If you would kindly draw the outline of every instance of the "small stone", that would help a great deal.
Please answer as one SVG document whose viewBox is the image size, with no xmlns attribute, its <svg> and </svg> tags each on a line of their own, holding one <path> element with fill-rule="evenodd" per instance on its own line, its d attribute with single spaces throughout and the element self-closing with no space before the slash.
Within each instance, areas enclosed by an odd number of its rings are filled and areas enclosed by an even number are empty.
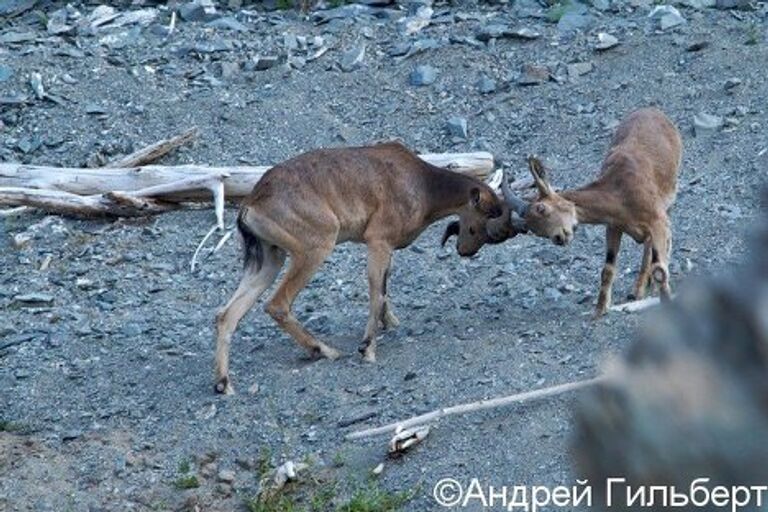
<svg viewBox="0 0 768 512">
<path fill-rule="evenodd" d="M 362 45 L 357 48 L 352 49 L 347 51 L 343 54 L 339 64 L 343 72 L 350 72 L 360 67 L 365 56 L 366 49 L 366 45 Z"/>
<path fill-rule="evenodd" d="M 93 289 L 94 287 L 94 283 L 92 280 L 85 278 L 78 278 L 76 281 L 76 287 L 85 290 Z"/>
<path fill-rule="evenodd" d="M 492 79 L 486 75 L 482 75 L 478 81 L 477 84 L 478 91 L 482 94 L 488 94 L 492 93 L 496 91 L 496 82 Z"/>
<path fill-rule="evenodd" d="M 734 78 L 730 78 L 725 81 L 724 86 L 726 90 L 730 90 L 742 84 L 742 80 L 738 78 L 732 77 Z"/>
<path fill-rule="evenodd" d="M 750 8 L 751 0 L 716 0 L 715 5 L 716 8 L 722 10 L 736 9 L 743 10 Z"/>
<path fill-rule="evenodd" d="M 54 11 L 48 18 L 46 28 L 49 34 L 54 35 L 58 35 L 73 31 L 74 27 L 70 25 L 67 25 L 68 11 L 67 7 Z"/>
<path fill-rule="evenodd" d="M 466 118 L 458 116 L 453 116 L 448 119 L 447 124 L 447 129 L 450 135 L 462 139 L 468 139 L 468 124 Z"/>
<path fill-rule="evenodd" d="M 410 73 L 410 84 L 416 86 L 426 86 L 435 82 L 438 74 L 437 69 L 428 65 L 419 65 Z"/>
<path fill-rule="evenodd" d="M 16 233 L 12 238 L 12 242 L 13 246 L 17 249 L 21 249 L 25 247 L 30 243 L 33 238 L 32 234 L 25 232 L 21 233 Z"/>
<path fill-rule="evenodd" d="M 506 36 L 509 32 L 509 28 L 507 25 L 499 24 L 490 24 L 485 26 L 484 26 L 477 32 L 476 37 L 479 41 L 487 42 L 492 39 L 502 38 Z"/>
<path fill-rule="evenodd" d="M 8 67 L 9 66 L 0 65 L 0 82 L 4 82 L 8 80 L 13 76 L 13 72 L 12 68 Z"/>
<path fill-rule="evenodd" d="M 480 29 L 476 34 L 476 39 L 483 42 L 487 42 L 493 39 L 508 38 L 531 40 L 539 38 L 541 34 L 535 30 L 525 27 L 513 29 L 504 24 L 495 23 L 481 27 Z"/>
<path fill-rule="evenodd" d="M 561 33 L 570 33 L 578 31 L 585 32 L 592 26 L 594 20 L 592 16 L 585 12 L 572 11 L 568 11 L 560 18 L 557 24 L 558 31 Z"/>
<path fill-rule="evenodd" d="M 94 103 L 90 103 L 85 106 L 85 113 L 89 115 L 104 115 L 108 112 L 104 108 Z"/>
<path fill-rule="evenodd" d="M 699 41 L 689 45 L 686 47 L 686 51 L 691 52 L 697 52 L 709 47 L 710 43 L 707 41 Z"/>
<path fill-rule="evenodd" d="M 43 143 L 41 138 L 37 136 L 24 136 L 17 142 L 16 146 L 19 150 L 25 154 L 29 154 L 35 152 L 41 147 Z"/>
<path fill-rule="evenodd" d="M 202 464 L 200 470 L 200 475 L 204 478 L 210 478 L 217 473 L 218 466 L 214 461 L 209 461 Z"/>
<path fill-rule="evenodd" d="M 724 124 L 724 120 L 722 117 L 702 112 L 694 116 L 694 121 L 693 119 L 695 135 L 698 136 L 711 134 L 722 128 Z"/>
<path fill-rule="evenodd" d="M 27 379 L 31 376 L 31 372 L 25 369 L 18 369 L 14 371 L 14 377 L 19 380 Z"/>
<path fill-rule="evenodd" d="M 42 77 L 40 73 L 32 73 L 29 83 L 37 99 L 45 99 L 45 94 L 44 87 L 42 83 Z"/>
<path fill-rule="evenodd" d="M 63 442 L 75 440 L 82 436 L 83 432 L 80 430 L 71 430 L 64 432 L 61 437 L 61 439 Z"/>
<path fill-rule="evenodd" d="M 254 65 L 254 69 L 257 71 L 261 71 L 269 69 L 273 67 L 278 64 L 279 58 L 276 56 L 258 56 L 253 59 Z"/>
<path fill-rule="evenodd" d="M 658 20 L 659 26 L 663 31 L 687 23 L 686 20 L 675 7 L 668 5 L 661 5 L 655 7 L 648 16 L 650 19 Z"/>
<path fill-rule="evenodd" d="M 594 48 L 598 51 L 604 51 L 614 47 L 619 44 L 619 40 L 614 36 L 604 32 L 602 32 L 597 35 L 598 40 Z"/>
<path fill-rule="evenodd" d="M 225 61 L 220 63 L 221 77 L 225 79 L 231 79 L 239 73 L 240 69 L 240 64 L 237 62 L 229 62 Z"/>
<path fill-rule="evenodd" d="M 345 428 L 358 423 L 366 421 L 379 415 L 379 411 L 375 409 L 364 409 L 366 410 L 355 411 L 345 416 L 338 420 L 337 426 L 341 428 Z"/>
<path fill-rule="evenodd" d="M 54 302 L 54 296 L 49 294 L 43 293 L 30 293 L 13 296 L 13 302 L 25 305 L 52 305 Z"/>
<path fill-rule="evenodd" d="M 221 17 L 206 23 L 206 27 L 223 30 L 230 30 L 238 32 L 248 32 L 249 28 L 245 25 L 234 18 L 228 16 L 226 17 Z"/>
<path fill-rule="evenodd" d="M 222 470 L 218 472 L 217 479 L 220 482 L 230 484 L 234 483 L 236 479 L 236 473 L 231 470 Z"/>
<path fill-rule="evenodd" d="M 182 20 L 192 22 L 206 21 L 210 16 L 203 5 L 195 1 L 192 2 L 188 2 L 179 6 L 178 11 Z"/>
<path fill-rule="evenodd" d="M 515 29 L 510 32 L 509 36 L 513 38 L 528 40 L 538 39 L 541 35 L 540 33 L 532 29 L 526 27 L 522 27 L 524 28 Z"/>
<path fill-rule="evenodd" d="M 295 51 L 299 49 L 299 42 L 297 37 L 294 33 L 287 32 L 283 34 L 283 46 L 289 51 Z"/>
<path fill-rule="evenodd" d="M 522 66 L 521 75 L 518 80 L 518 85 L 536 85 L 544 83 L 550 80 L 551 76 L 549 69 L 547 67 L 529 64 L 527 64 Z"/>
<path fill-rule="evenodd" d="M 592 62 L 580 62 L 578 63 L 574 63 L 567 66 L 568 75 L 573 79 L 586 74 L 592 71 L 594 67 Z"/>
</svg>

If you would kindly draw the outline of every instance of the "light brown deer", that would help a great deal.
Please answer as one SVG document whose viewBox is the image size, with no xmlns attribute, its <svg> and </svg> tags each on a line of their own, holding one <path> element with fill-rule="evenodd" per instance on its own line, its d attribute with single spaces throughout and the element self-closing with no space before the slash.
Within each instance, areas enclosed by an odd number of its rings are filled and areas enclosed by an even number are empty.
<svg viewBox="0 0 768 512">
<path fill-rule="evenodd" d="M 633 298 L 642 299 L 652 278 L 659 284 L 661 299 L 668 299 L 671 293 L 668 266 L 671 249 L 671 233 L 667 211 L 674 202 L 677 184 L 677 173 L 681 162 L 682 144 L 678 130 L 662 111 L 654 108 L 645 108 L 629 114 L 619 125 L 597 179 L 583 187 L 558 193 L 549 184 L 540 161 L 533 157 L 529 159 L 529 167 L 539 192 L 539 198 L 528 205 L 511 195 L 505 179 L 502 189 L 509 205 L 524 219 L 528 229 L 538 236 L 550 238 L 556 245 L 567 245 L 572 239 L 578 224 L 606 224 L 606 254 L 595 315 L 602 316 L 610 307 L 612 290 L 621 238 L 624 233 L 645 246 L 641 267 L 634 287 Z"/>
<path fill-rule="evenodd" d="M 442 243 L 453 234 L 458 235 L 457 250 L 461 256 L 472 256 L 486 243 L 497 243 L 516 234 L 506 204 L 485 184 L 479 180 L 428 164 L 398 142 L 365 147 L 312 150 L 273 167 L 265 174 L 242 204 L 238 217 L 238 227 L 244 241 L 245 271 L 237 290 L 217 316 L 216 392 L 233 393 L 229 372 L 230 341 L 237 324 L 265 290 L 273 284 L 288 254 L 292 258 L 288 270 L 265 309 L 284 330 L 313 355 L 336 359 L 341 353 L 317 339 L 300 324 L 291 311 L 294 300 L 337 244 L 347 241 L 366 243 L 368 251 L 368 277 L 370 296 L 369 318 L 360 350 L 366 361 L 375 361 L 376 337 L 381 323 L 386 328 L 397 326 L 398 322 L 389 303 L 387 285 L 393 251 L 410 245 L 427 226 L 444 217 L 458 214 L 459 220 L 448 225 Z M 486 230 L 487 222 L 493 222 L 496 238 L 491 241 Z"/>
</svg>

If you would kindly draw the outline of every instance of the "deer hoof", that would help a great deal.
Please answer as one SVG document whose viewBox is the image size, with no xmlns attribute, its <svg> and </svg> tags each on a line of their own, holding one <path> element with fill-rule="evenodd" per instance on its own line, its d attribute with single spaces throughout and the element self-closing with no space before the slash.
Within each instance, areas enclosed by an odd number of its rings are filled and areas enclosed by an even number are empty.
<svg viewBox="0 0 768 512">
<path fill-rule="evenodd" d="M 319 351 L 322 356 L 330 360 L 335 360 L 341 357 L 342 353 L 335 349 L 325 345 L 319 346 Z"/>
<path fill-rule="evenodd" d="M 388 329 L 393 329 L 399 326 L 401 321 L 397 318 L 393 313 L 389 312 L 385 315 L 384 322 L 384 327 Z"/>
<path fill-rule="evenodd" d="M 364 340 L 359 347 L 358 351 L 363 357 L 364 361 L 373 363 L 376 362 L 375 350 L 370 346 L 370 341 Z"/>
<path fill-rule="evenodd" d="M 216 384 L 214 389 L 217 394 L 229 395 L 234 394 L 234 390 L 232 386 L 228 376 L 224 376 Z"/>
</svg>

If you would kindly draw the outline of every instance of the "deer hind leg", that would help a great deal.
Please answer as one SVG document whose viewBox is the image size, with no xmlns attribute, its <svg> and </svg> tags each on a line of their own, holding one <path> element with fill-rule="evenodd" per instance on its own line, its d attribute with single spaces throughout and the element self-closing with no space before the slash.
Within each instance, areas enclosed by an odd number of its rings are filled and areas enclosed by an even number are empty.
<svg viewBox="0 0 768 512">
<path fill-rule="evenodd" d="M 595 313 L 595 317 L 600 317 L 606 313 L 611 304 L 612 290 L 612 285 L 615 277 L 616 269 L 616 262 L 618 255 L 622 234 L 620 229 L 610 226 L 606 226 L 606 254 L 605 263 L 601 275 L 601 281 L 599 294 Z"/>
<path fill-rule="evenodd" d="M 390 254 L 389 262 L 385 271 L 383 281 L 384 311 L 382 322 L 385 329 L 394 329 L 401 323 L 394 313 L 389 299 L 388 290 L 388 282 L 391 272 L 391 256 Z"/>
<path fill-rule="evenodd" d="M 336 350 L 318 340 L 307 331 L 294 316 L 291 310 L 294 301 L 299 292 L 307 285 L 313 275 L 333 250 L 334 244 L 332 243 L 327 247 L 314 248 L 304 252 L 291 252 L 291 260 L 289 269 L 275 293 L 266 306 L 266 311 L 277 323 L 284 330 L 300 345 L 306 349 L 314 356 L 321 355 L 329 359 L 337 359 L 341 354 Z"/>
<path fill-rule="evenodd" d="M 364 337 L 359 350 L 367 362 L 375 362 L 376 340 L 380 323 L 386 324 L 388 308 L 386 294 L 386 281 L 391 261 L 392 249 L 384 243 L 368 243 L 368 270 L 369 292 L 369 318 Z"/>
<path fill-rule="evenodd" d="M 640 270 L 633 288 L 633 292 L 629 297 L 630 300 L 640 300 L 644 298 L 646 293 L 647 287 L 651 282 L 652 243 L 649 239 L 644 242 L 644 250 Z"/>
<path fill-rule="evenodd" d="M 272 246 L 265 249 L 263 265 L 257 269 L 255 265 L 247 267 L 238 287 L 226 305 L 220 309 L 216 316 L 217 336 L 217 344 L 215 360 L 215 376 L 216 380 L 215 389 L 216 393 L 230 394 L 234 392 L 228 373 L 230 345 L 232 335 L 241 319 L 264 292 L 268 288 L 273 284 L 285 260 L 285 252 L 278 247 Z"/>
<path fill-rule="evenodd" d="M 668 265 L 671 252 L 671 231 L 669 227 L 668 219 L 666 217 L 651 229 L 651 274 L 654 280 L 659 286 L 660 296 L 663 301 L 671 299 L 671 287 L 669 283 L 669 269 Z"/>
</svg>

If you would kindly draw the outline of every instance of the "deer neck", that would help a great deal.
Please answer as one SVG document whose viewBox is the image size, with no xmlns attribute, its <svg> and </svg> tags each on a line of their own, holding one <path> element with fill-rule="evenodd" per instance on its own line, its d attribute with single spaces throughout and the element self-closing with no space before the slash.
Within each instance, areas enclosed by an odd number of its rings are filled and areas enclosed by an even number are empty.
<svg viewBox="0 0 768 512">
<path fill-rule="evenodd" d="M 588 224 L 609 224 L 619 217 L 622 206 L 622 200 L 592 184 L 578 189 L 562 192 L 561 196 L 575 204 L 577 218 L 579 223 Z"/>
<path fill-rule="evenodd" d="M 469 201 L 471 188 L 481 186 L 475 179 L 461 174 L 432 166 L 425 175 L 425 185 L 427 212 L 427 219 L 432 222 L 453 214 L 457 214 Z"/>
</svg>

